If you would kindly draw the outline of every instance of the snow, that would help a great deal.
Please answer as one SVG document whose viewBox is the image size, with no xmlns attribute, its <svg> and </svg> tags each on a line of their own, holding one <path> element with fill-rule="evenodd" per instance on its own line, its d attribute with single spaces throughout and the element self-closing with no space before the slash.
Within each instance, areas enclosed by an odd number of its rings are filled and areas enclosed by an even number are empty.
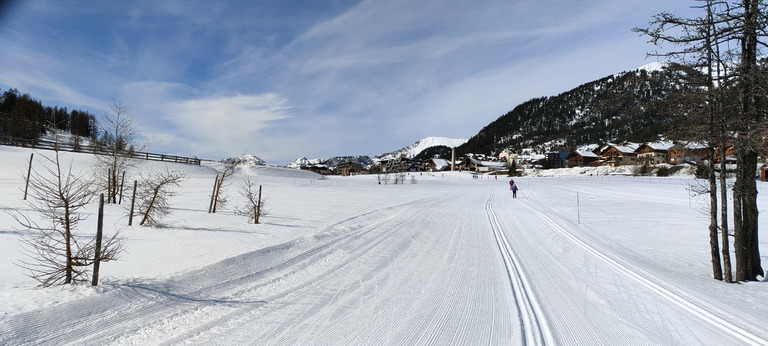
<svg viewBox="0 0 768 346">
<path fill-rule="evenodd" d="M 579 155 L 583 157 L 595 158 L 599 157 L 594 152 L 585 150 L 576 150 L 576 151 Z"/>
<path fill-rule="evenodd" d="M 298 168 L 311 166 L 320 164 L 324 161 L 320 158 L 312 159 L 308 159 L 305 157 L 300 157 L 293 162 L 286 165 L 286 167 L 291 168 Z"/>
<path fill-rule="evenodd" d="M 167 164 L 169 168 L 186 172 L 189 178 L 171 202 L 172 211 L 157 228 L 127 227 L 125 206 L 107 205 L 105 231 L 121 230 L 127 245 L 120 261 L 101 264 L 101 286 L 38 288 L 15 263 L 22 259 L 20 238 L 30 231 L 19 229 L 9 215 L 0 212 L 0 345 L 35 344 L 309 344 L 332 345 L 367 344 L 588 344 L 768 344 L 768 281 L 728 284 L 711 279 L 705 196 L 691 196 L 690 185 L 700 184 L 688 175 L 669 177 L 631 177 L 616 171 L 549 170 L 514 179 L 520 190 L 513 200 L 506 179 L 485 176 L 475 179 L 468 173 L 411 174 L 404 184 L 377 184 L 377 176 L 323 177 L 307 171 L 255 165 L 240 166 L 227 193 L 232 207 L 242 202 L 236 187 L 246 174 L 263 186 L 269 213 L 258 226 L 228 210 L 207 214 L 210 190 L 221 164 L 208 162 L 201 166 Z M 31 150 L 0 146 L 0 206 L 7 210 L 30 211 L 22 200 L 23 178 Z M 65 153 L 66 161 L 86 170 L 93 160 L 89 155 Z M 80 233 L 95 231 L 95 204 L 90 204 Z M 767 222 L 760 217 L 763 264 L 768 264 Z M 142 162 L 137 169 L 162 168 L 166 163 Z M 768 193 L 759 193 L 759 205 L 766 206 Z"/>
<path fill-rule="evenodd" d="M 643 143 L 645 144 L 649 147 L 654 150 L 667 150 L 674 147 L 675 145 L 673 142 L 663 141 L 659 142 L 657 142 Z"/>
<path fill-rule="evenodd" d="M 242 156 L 234 158 L 229 158 L 224 160 L 225 162 L 233 164 L 237 164 L 258 165 L 267 165 L 266 161 L 256 156 L 247 154 Z"/>
<path fill-rule="evenodd" d="M 452 148 L 459 146 L 467 142 L 469 139 L 454 139 L 443 137 L 427 137 L 409 146 L 394 152 L 380 155 L 375 158 L 378 160 L 387 160 L 403 156 L 404 155 L 408 158 L 412 158 L 428 148 L 436 146 L 446 146 Z"/>
<path fill-rule="evenodd" d="M 644 70 L 648 72 L 653 72 L 662 71 L 669 66 L 669 62 L 652 62 L 638 68 L 637 70 Z"/>
</svg>

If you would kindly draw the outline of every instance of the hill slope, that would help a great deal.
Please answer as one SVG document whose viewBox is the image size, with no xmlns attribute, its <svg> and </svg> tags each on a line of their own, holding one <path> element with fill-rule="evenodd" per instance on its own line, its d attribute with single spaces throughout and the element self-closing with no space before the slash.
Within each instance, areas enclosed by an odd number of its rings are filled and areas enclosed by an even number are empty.
<svg viewBox="0 0 768 346">
<path fill-rule="evenodd" d="M 656 140 L 660 135 L 670 131 L 670 118 L 664 113 L 664 100 L 681 86 L 681 73 L 655 64 L 632 71 L 609 76 L 587 83 L 555 96 L 535 98 L 519 105 L 485 127 L 465 144 L 457 148 L 457 153 L 497 153 L 506 148 L 537 147 L 542 150 L 556 150 L 609 141 L 626 140 L 638 142 Z"/>
<path fill-rule="evenodd" d="M 454 139 L 443 137 L 427 137 L 411 145 L 393 152 L 381 154 L 375 158 L 378 160 L 385 160 L 404 156 L 407 158 L 411 159 L 415 157 L 420 153 L 432 147 L 443 146 L 451 148 L 460 146 L 466 143 L 468 139 Z"/>
</svg>

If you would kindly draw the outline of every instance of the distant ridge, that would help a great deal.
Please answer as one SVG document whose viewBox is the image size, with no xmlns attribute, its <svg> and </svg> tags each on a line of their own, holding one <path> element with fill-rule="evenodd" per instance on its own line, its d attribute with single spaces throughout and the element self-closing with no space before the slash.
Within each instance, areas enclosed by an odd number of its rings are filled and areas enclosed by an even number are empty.
<svg viewBox="0 0 768 346">
<path fill-rule="evenodd" d="M 457 149 L 457 154 L 476 153 L 492 154 L 510 148 L 519 152 L 524 148 L 533 148 L 535 152 L 564 151 L 586 145 L 613 142 L 627 141 L 638 142 L 655 141 L 670 131 L 671 119 L 665 109 L 665 102 L 671 94 L 684 86 L 683 79 L 688 74 L 698 72 L 689 70 L 685 71 L 670 68 L 671 64 L 654 62 L 630 71 L 612 75 L 584 84 L 555 96 L 538 97 L 522 103 L 486 126 Z"/>
<path fill-rule="evenodd" d="M 444 137 L 427 137 L 416 142 L 412 145 L 403 148 L 396 151 L 379 155 L 375 157 L 375 160 L 379 161 L 391 159 L 399 157 L 405 157 L 411 159 L 415 157 L 423 151 L 429 148 L 437 146 L 444 146 L 452 148 L 465 144 L 468 140 L 466 139 L 455 139 Z"/>
</svg>

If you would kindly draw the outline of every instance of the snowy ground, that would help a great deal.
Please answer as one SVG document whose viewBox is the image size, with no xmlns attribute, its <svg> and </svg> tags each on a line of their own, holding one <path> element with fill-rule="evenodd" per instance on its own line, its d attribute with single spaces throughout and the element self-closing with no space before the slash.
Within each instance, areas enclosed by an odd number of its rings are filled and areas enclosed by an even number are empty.
<svg viewBox="0 0 768 346">
<path fill-rule="evenodd" d="M 206 212 L 217 165 L 198 166 L 170 165 L 189 174 L 180 194 L 173 199 L 172 212 L 158 228 L 127 227 L 125 207 L 108 205 L 105 224 L 110 232 L 121 228 L 128 246 L 120 261 L 101 264 L 101 286 L 38 288 L 14 262 L 20 260 L 20 239 L 27 231 L 17 229 L 12 218 L 0 212 L 0 344 L 291 344 L 386 344 L 397 345 L 424 344 L 587 344 L 768 344 L 768 282 L 726 284 L 711 279 L 707 224 L 700 199 L 687 193 L 692 180 L 686 177 L 641 178 L 594 175 L 515 178 L 521 189 L 513 200 L 505 177 L 473 179 L 467 174 L 415 175 L 416 183 L 378 185 L 375 176 L 323 178 L 308 172 L 259 166 L 241 167 L 228 193 L 233 204 L 238 204 L 237 186 L 242 175 L 253 175 L 263 186 L 270 214 L 257 226 L 228 210 L 211 215 Z M 22 175 L 31 151 L 0 146 L 0 206 L 24 212 Z M 763 264 L 768 267 L 768 221 L 761 217 Z M 92 158 L 81 154 L 70 156 L 76 167 L 88 167 Z M 90 217 L 81 227 L 82 232 L 95 230 L 96 216 Z M 162 168 L 164 163 L 141 163 L 141 169 Z M 768 205 L 763 192 L 758 205 Z M 95 203 L 87 211 L 95 214 Z"/>
</svg>

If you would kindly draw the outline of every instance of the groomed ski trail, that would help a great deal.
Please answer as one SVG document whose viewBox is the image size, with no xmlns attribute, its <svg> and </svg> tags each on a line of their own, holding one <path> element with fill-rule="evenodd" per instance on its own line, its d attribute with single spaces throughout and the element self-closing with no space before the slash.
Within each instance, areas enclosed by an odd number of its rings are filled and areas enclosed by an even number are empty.
<svg viewBox="0 0 768 346">
<path fill-rule="evenodd" d="M 553 345 L 554 341 L 542 309 L 520 263 L 500 225 L 493 207 L 493 193 L 490 193 L 485 205 L 485 210 L 488 215 L 488 220 L 492 229 L 499 251 L 504 261 L 510 284 L 514 293 L 515 303 L 520 321 L 521 337 L 520 342 L 524 345 Z"/>
</svg>

